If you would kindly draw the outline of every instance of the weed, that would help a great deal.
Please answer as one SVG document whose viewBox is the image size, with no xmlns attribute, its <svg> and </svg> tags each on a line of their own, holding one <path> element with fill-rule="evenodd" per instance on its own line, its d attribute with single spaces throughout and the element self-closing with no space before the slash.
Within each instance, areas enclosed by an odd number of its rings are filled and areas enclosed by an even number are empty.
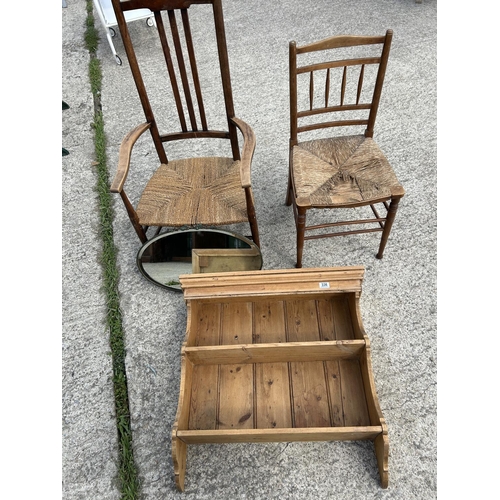
<svg viewBox="0 0 500 500">
<path fill-rule="evenodd" d="M 138 498 L 140 486 L 133 454 L 127 379 L 125 367 L 125 349 L 118 286 L 119 277 L 116 262 L 116 248 L 114 244 L 112 223 L 113 215 L 109 185 L 109 178 L 106 159 L 106 138 L 100 100 L 102 77 L 100 62 L 96 56 L 99 37 L 94 25 L 93 6 L 92 0 L 87 0 L 87 13 L 85 41 L 90 54 L 89 74 L 95 109 L 93 126 L 98 184 L 100 234 L 102 241 L 102 249 L 101 262 L 103 270 L 104 292 L 106 297 L 107 311 L 107 323 L 109 331 L 113 370 L 113 381 L 115 401 L 115 407 L 119 445 L 119 479 L 122 500 L 134 500 Z"/>
</svg>

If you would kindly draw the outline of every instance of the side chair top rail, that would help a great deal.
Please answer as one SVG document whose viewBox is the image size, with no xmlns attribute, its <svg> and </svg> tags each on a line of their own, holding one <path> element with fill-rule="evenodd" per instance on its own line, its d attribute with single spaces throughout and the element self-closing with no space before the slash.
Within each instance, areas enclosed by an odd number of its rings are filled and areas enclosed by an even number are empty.
<svg viewBox="0 0 500 500">
<path fill-rule="evenodd" d="M 361 45 L 379 44 L 383 44 L 386 40 L 387 35 L 393 35 L 392 29 L 387 31 L 386 36 L 367 36 L 351 35 L 340 35 L 334 36 L 306 45 L 296 47 L 297 54 L 300 54 L 314 51 L 323 50 Z M 295 46 L 295 42 L 292 42 Z"/>
</svg>

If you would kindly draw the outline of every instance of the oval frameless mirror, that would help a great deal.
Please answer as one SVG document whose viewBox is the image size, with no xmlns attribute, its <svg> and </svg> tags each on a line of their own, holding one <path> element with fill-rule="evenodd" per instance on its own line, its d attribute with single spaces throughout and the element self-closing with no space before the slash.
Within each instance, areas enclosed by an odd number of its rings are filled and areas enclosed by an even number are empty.
<svg viewBox="0 0 500 500">
<path fill-rule="evenodd" d="M 139 251 L 137 257 L 137 264 L 142 274 L 149 280 L 157 285 L 171 290 L 182 291 L 180 286 L 179 275 L 183 274 L 258 270 L 262 268 L 262 256 L 259 248 L 249 239 L 243 236 L 226 231 L 210 229 L 191 229 L 179 231 L 162 233 L 148 241 Z"/>
</svg>

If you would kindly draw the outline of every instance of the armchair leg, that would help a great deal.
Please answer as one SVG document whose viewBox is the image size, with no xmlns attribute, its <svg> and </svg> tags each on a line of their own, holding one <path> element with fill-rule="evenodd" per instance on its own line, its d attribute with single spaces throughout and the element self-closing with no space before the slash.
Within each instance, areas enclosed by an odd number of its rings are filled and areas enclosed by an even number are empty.
<svg viewBox="0 0 500 500">
<path fill-rule="evenodd" d="M 382 259 L 384 250 L 396 215 L 400 199 L 399 197 L 391 200 L 383 230 L 380 244 L 378 252 L 375 258 Z"/>
<path fill-rule="evenodd" d="M 128 214 L 131 222 L 140 240 L 143 244 L 147 242 L 147 237 L 145 232 L 142 226 L 140 225 L 138 217 L 136 212 L 129 200 L 124 191 L 122 190 L 120 193 L 120 195 L 126 208 Z"/>
<path fill-rule="evenodd" d="M 247 207 L 248 218 L 251 230 L 252 238 L 257 247 L 260 248 L 260 240 L 256 215 L 254 202 L 253 193 L 250 188 L 246 188 L 245 191 Z"/>
<path fill-rule="evenodd" d="M 256 219 L 250 221 L 252 239 L 257 247 L 260 248 L 260 241 L 258 229 Z"/>
<path fill-rule="evenodd" d="M 289 171 L 288 182 L 287 192 L 286 199 L 286 203 L 285 201 L 286 206 L 290 206 L 292 203 L 292 195 L 293 197 L 292 188 L 291 174 Z"/>
<path fill-rule="evenodd" d="M 296 268 L 302 268 L 302 261 L 304 242 L 305 231 L 306 221 L 306 209 L 297 207 L 298 212 L 296 225 L 297 235 L 297 257 Z"/>
</svg>

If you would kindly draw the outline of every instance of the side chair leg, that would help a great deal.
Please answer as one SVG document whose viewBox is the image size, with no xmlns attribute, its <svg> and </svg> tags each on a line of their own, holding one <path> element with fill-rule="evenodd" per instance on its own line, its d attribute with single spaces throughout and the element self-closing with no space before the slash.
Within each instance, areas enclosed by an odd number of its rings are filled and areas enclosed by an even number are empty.
<svg viewBox="0 0 500 500">
<path fill-rule="evenodd" d="M 297 234 L 297 257 L 296 268 L 302 268 L 302 261 L 304 242 L 305 231 L 306 221 L 306 209 L 297 207 L 297 213 L 298 211 L 297 218 L 296 226 Z"/>
<path fill-rule="evenodd" d="M 384 250 L 396 215 L 400 199 L 401 198 L 393 198 L 390 203 L 384 227 L 378 252 L 376 256 L 377 259 L 382 259 Z"/>
</svg>

